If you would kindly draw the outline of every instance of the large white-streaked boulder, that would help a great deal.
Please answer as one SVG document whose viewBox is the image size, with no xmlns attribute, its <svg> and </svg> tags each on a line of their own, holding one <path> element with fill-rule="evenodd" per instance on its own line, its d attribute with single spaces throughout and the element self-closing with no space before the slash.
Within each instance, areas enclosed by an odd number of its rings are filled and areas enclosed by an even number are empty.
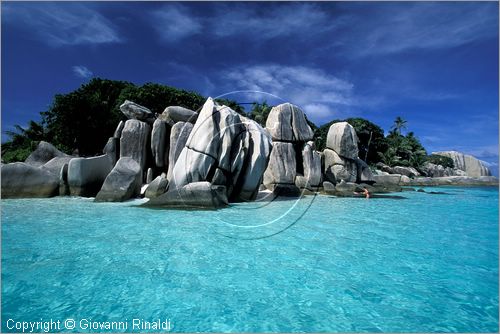
<svg viewBox="0 0 500 334">
<path fill-rule="evenodd" d="M 268 165 L 264 175 L 264 185 L 279 184 L 294 184 L 296 173 L 296 154 L 292 143 L 280 142 L 273 142 Z"/>
<path fill-rule="evenodd" d="M 167 175 L 163 172 L 162 174 L 156 177 L 147 187 L 145 191 L 145 197 L 150 198 L 157 197 L 161 195 L 167 191 L 168 183 Z"/>
<path fill-rule="evenodd" d="M 345 122 L 339 122 L 331 125 L 328 132 L 327 136 L 326 147 L 336 152 L 340 156 L 344 158 L 353 159 L 358 158 L 358 148 L 357 144 L 358 140 L 355 130 L 349 123 Z"/>
<path fill-rule="evenodd" d="M 177 158 L 177 149 L 172 149 L 172 153 L 175 163 L 168 176 L 169 184 L 169 191 L 191 183 L 207 181 L 215 185 L 223 185 L 228 197 L 231 201 L 247 200 L 253 198 L 257 191 L 268 159 L 270 148 L 270 139 L 263 129 L 253 121 L 241 116 L 226 106 L 221 106 L 215 103 L 212 99 L 208 98 L 199 114 L 198 119 L 190 132 L 186 142 Z M 177 132 L 177 126 L 173 126 L 172 133 Z"/>
<path fill-rule="evenodd" d="M 206 181 L 200 182 L 190 183 L 179 188 L 169 190 L 169 191 L 157 197 L 151 199 L 142 206 L 153 207 L 178 207 L 183 208 L 187 207 L 202 208 L 220 208 L 228 205 L 228 201 L 225 186 L 213 185 Z"/>
<path fill-rule="evenodd" d="M 215 169 L 218 161 L 212 156 L 190 149 L 186 145 L 182 150 L 178 158 L 175 162 L 171 177 L 169 180 L 169 190 L 182 187 L 189 183 L 205 181 L 209 180 L 209 175 L 215 173 Z"/>
<path fill-rule="evenodd" d="M 46 169 L 37 167 L 21 162 L 15 162 L 17 163 L 1 164 L 1 192 L 2 198 L 44 197 L 50 197 L 58 194 L 59 182 L 59 176 Z"/>
<path fill-rule="evenodd" d="M 308 141 L 313 139 L 313 131 L 309 126 L 302 110 L 295 105 L 289 103 L 285 103 L 274 107 L 271 110 L 266 121 L 266 128 L 271 135 L 273 140 L 303 142 Z"/>
<path fill-rule="evenodd" d="M 182 186 L 188 183 L 200 181 L 212 181 L 206 178 L 212 176 L 216 168 L 223 169 L 227 174 L 231 172 L 232 159 L 236 154 L 237 149 L 240 145 L 241 135 L 246 130 L 238 114 L 226 106 L 219 106 L 209 97 L 203 107 L 199 115 L 198 119 L 189 135 L 187 142 L 175 164 L 172 177 L 170 184 L 177 187 Z M 185 177 L 181 174 L 186 174 Z"/>
<path fill-rule="evenodd" d="M 355 160 L 344 158 L 340 156 L 334 151 L 330 149 L 326 148 L 323 152 L 324 160 L 325 175 L 325 180 L 329 181 L 333 183 L 338 183 L 342 180 L 346 182 L 356 182 L 357 178 L 358 170 Z"/>
<path fill-rule="evenodd" d="M 176 122 L 172 127 L 170 133 L 170 138 L 169 156 L 167 178 L 169 181 L 172 177 L 173 169 L 176 162 L 181 152 L 186 144 L 190 134 L 193 128 L 193 124 L 186 122 Z"/>
<path fill-rule="evenodd" d="M 92 197 L 96 195 L 101 188 L 104 181 L 113 167 L 112 163 L 107 155 L 96 156 L 98 157 L 84 158 L 74 158 L 69 161 L 68 166 L 68 184 L 71 196 L 79 196 Z"/>
<path fill-rule="evenodd" d="M 434 152 L 431 154 L 439 155 L 451 158 L 454 163 L 454 167 L 467 173 L 467 176 L 473 177 L 486 176 L 491 176 L 491 172 L 485 163 L 470 155 L 455 151 L 443 151 L 439 152 Z"/>
<path fill-rule="evenodd" d="M 302 152 L 303 170 L 303 175 L 311 187 L 317 187 L 321 185 L 322 177 L 321 154 L 313 149 L 315 148 L 314 142 L 310 141 L 304 145 Z"/>
<path fill-rule="evenodd" d="M 195 123 L 198 117 L 198 113 L 192 110 L 179 106 L 169 106 L 164 110 L 162 114 L 159 115 L 159 119 L 160 119 L 171 125 L 172 125 L 178 122 L 189 122 L 193 124 Z"/>
<path fill-rule="evenodd" d="M 146 166 L 148 136 L 149 138 L 150 127 L 147 123 L 134 119 L 130 119 L 125 122 L 120 141 L 120 158 L 125 157 L 130 157 L 137 161 L 143 171 Z"/>
<path fill-rule="evenodd" d="M 49 143 L 41 140 L 36 149 L 29 155 L 25 161 L 26 164 L 31 165 L 37 167 L 44 165 L 52 159 L 56 157 L 73 157 L 66 154 L 57 149 L 56 147 Z"/>
<path fill-rule="evenodd" d="M 129 199 L 139 194 L 142 182 L 142 170 L 140 166 L 133 158 L 127 157 L 121 157 L 112 170 L 107 176 L 100 190 L 95 199 L 96 202 L 121 202 Z"/>
<path fill-rule="evenodd" d="M 235 183 L 233 193 L 236 193 L 232 197 L 237 197 L 237 200 L 242 200 L 246 201 L 255 199 L 258 193 L 259 187 L 262 181 L 263 175 L 266 169 L 272 148 L 272 141 L 270 136 L 267 131 L 254 121 L 242 116 L 241 118 L 247 130 L 247 135 L 243 144 L 245 152 L 245 156 L 238 156 L 235 160 L 235 166 L 241 166 L 241 168 L 238 179 Z M 245 159 L 241 164 L 239 161 L 240 159 Z"/>
<path fill-rule="evenodd" d="M 154 115 L 151 110 L 134 102 L 127 100 L 126 99 L 122 105 L 120 105 L 120 109 L 125 116 L 130 119 L 133 119 L 143 121 L 151 121 L 154 119 Z"/>
<path fill-rule="evenodd" d="M 155 165 L 160 168 L 166 166 L 168 163 L 168 154 L 169 144 L 170 126 L 160 119 L 156 119 L 153 124 L 151 135 L 151 149 L 153 156 L 155 160 Z"/>
</svg>

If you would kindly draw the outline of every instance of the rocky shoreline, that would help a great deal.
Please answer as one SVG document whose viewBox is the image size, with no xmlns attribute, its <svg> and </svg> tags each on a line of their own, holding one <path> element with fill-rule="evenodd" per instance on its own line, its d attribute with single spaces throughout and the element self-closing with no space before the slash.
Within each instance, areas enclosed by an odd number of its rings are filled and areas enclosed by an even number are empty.
<svg viewBox="0 0 500 334">
<path fill-rule="evenodd" d="M 433 186 L 446 185 L 469 186 L 498 186 L 498 181 L 478 159 L 455 152 L 436 153 L 454 158 L 456 169 L 428 164 L 420 171 L 410 167 L 377 165 L 375 170 L 358 157 L 358 140 L 355 129 L 346 122 L 333 123 L 329 128 L 325 149 L 321 152 L 316 149 L 313 139 L 313 133 L 301 109 L 287 102 L 271 109 L 264 128 L 254 121 L 208 98 L 199 113 L 179 106 L 168 106 L 162 114 L 156 116 L 147 108 L 127 100 L 119 107 L 128 120 L 120 122 L 104 147 L 102 155 L 94 157 L 76 157 L 65 154 L 43 141 L 24 163 L 1 164 L 1 181 L 2 198 L 73 196 L 95 197 L 96 202 L 118 202 L 145 196 L 150 200 L 143 205 L 150 207 L 190 207 L 219 208 L 234 202 L 254 201 L 263 189 L 273 192 L 273 196 L 297 196 L 318 193 L 340 196 L 353 196 L 364 188 L 373 193 L 401 191 L 403 186 Z"/>
</svg>

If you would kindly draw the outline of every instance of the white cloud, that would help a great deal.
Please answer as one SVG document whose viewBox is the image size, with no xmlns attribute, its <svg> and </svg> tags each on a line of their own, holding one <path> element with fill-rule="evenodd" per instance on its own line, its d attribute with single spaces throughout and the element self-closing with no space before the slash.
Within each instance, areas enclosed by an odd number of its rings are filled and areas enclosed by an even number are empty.
<svg viewBox="0 0 500 334">
<path fill-rule="evenodd" d="M 80 3 L 67 3 L 63 2 L 59 3 L 22 3 L 16 2 L 5 5 L 3 16 L 8 24 L 16 25 L 24 29 L 28 29 L 38 36 L 41 41 L 51 46 L 58 46 L 88 44 L 98 44 L 122 42 L 111 22 L 94 9 Z"/>
<path fill-rule="evenodd" d="M 262 5 L 234 3 L 229 4 L 221 3 L 212 8 L 213 12 L 203 16 L 197 15 L 187 6 L 172 3 L 165 6 L 159 10 L 152 12 L 153 24 L 162 39 L 167 42 L 174 42 L 202 33 L 209 37 L 223 38 L 233 36 L 250 39 L 254 42 L 282 36 L 298 38 L 298 35 L 309 38 L 312 33 L 316 34 L 331 30 L 337 25 L 337 21 L 332 21 L 328 14 L 316 5 L 308 3 L 291 3 L 271 5 L 271 4 Z"/>
<path fill-rule="evenodd" d="M 82 78 L 89 78 L 93 76 L 93 72 L 91 71 L 86 67 L 82 65 L 75 65 L 77 66 L 73 66 L 72 69 L 75 75 Z"/>
<path fill-rule="evenodd" d="M 234 68 L 222 73 L 222 78 L 226 83 L 228 89 L 240 89 L 266 93 L 278 97 L 283 101 L 288 101 L 301 107 L 312 120 L 320 123 L 331 119 L 339 108 L 345 109 L 358 103 L 353 94 L 353 84 L 321 70 L 302 66 L 285 66 L 273 64 Z"/>
<path fill-rule="evenodd" d="M 352 18 L 345 22 L 353 28 L 351 33 L 341 35 L 336 44 L 344 46 L 348 55 L 356 57 L 360 56 L 397 53 L 417 49 L 438 49 L 456 47 L 473 41 L 495 36 L 498 29 L 498 9 L 496 3 L 478 3 L 417 2 L 399 4 L 383 3 L 372 7 L 371 15 L 367 15 L 354 11 L 348 15 Z"/>
<path fill-rule="evenodd" d="M 290 36 L 293 34 L 296 38 L 298 34 L 307 35 L 311 32 L 318 34 L 320 32 L 333 29 L 336 25 L 335 21 L 329 20 L 329 15 L 315 4 L 307 3 L 281 3 L 274 6 L 268 4 L 265 9 L 261 6 L 249 5 L 228 5 L 222 8 L 214 19 L 210 21 L 211 25 L 211 29 L 215 35 L 221 37 L 238 35 L 250 35 L 257 39 L 268 39 L 280 36 Z"/>
<path fill-rule="evenodd" d="M 181 39 L 200 33 L 202 29 L 202 24 L 199 18 L 194 17 L 185 6 L 172 3 L 165 6 L 161 9 L 152 13 L 154 27 L 164 41 L 171 42 L 175 42 Z"/>
</svg>

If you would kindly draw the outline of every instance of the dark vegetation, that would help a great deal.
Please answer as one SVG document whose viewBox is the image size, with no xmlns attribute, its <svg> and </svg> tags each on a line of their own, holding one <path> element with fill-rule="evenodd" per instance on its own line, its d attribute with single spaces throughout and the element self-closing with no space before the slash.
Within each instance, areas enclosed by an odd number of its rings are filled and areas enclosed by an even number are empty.
<svg viewBox="0 0 500 334">
<path fill-rule="evenodd" d="M 119 107 L 126 99 L 133 101 L 148 108 L 159 115 L 166 106 L 177 105 L 194 110 L 200 110 L 206 98 L 198 93 L 152 83 L 137 86 L 129 82 L 95 78 L 69 94 L 57 94 L 48 110 L 41 113 L 41 122 L 31 121 L 26 128 L 15 126 L 16 130 L 6 132 L 10 140 L 2 144 L 2 161 L 5 163 L 24 160 L 36 147 L 39 141 L 43 140 L 51 143 L 68 154 L 77 153 L 82 156 L 91 156 L 101 154 L 107 139 L 111 136 L 120 120 L 124 120 L 125 116 L 120 112 Z M 343 120 L 354 126 L 359 139 L 359 157 L 371 165 L 382 162 L 390 166 L 397 165 L 419 167 L 427 161 L 446 166 L 453 166 L 451 159 L 438 156 L 427 156 L 426 151 L 412 131 L 403 136 L 402 130 L 406 128 L 407 122 L 398 116 L 388 136 L 384 136 L 384 130 L 370 121 L 360 118 L 350 118 Z M 265 102 L 253 104 L 250 112 L 246 113 L 244 108 L 235 101 L 225 99 L 217 101 L 230 107 L 237 112 L 247 116 L 263 126 L 272 107 Z M 315 134 L 316 149 L 320 151 L 325 148 L 327 135 L 330 125 L 341 120 L 334 120 L 319 127 L 307 120 Z"/>
</svg>

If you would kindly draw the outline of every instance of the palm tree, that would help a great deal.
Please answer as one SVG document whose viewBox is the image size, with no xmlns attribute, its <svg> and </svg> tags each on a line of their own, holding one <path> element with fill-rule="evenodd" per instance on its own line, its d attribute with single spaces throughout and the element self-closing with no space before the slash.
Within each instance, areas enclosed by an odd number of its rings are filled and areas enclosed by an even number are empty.
<svg viewBox="0 0 500 334">
<path fill-rule="evenodd" d="M 390 128 L 393 129 L 396 134 L 401 135 L 401 130 L 406 128 L 407 121 L 406 121 L 399 116 L 395 118 L 394 125 Z"/>
</svg>

